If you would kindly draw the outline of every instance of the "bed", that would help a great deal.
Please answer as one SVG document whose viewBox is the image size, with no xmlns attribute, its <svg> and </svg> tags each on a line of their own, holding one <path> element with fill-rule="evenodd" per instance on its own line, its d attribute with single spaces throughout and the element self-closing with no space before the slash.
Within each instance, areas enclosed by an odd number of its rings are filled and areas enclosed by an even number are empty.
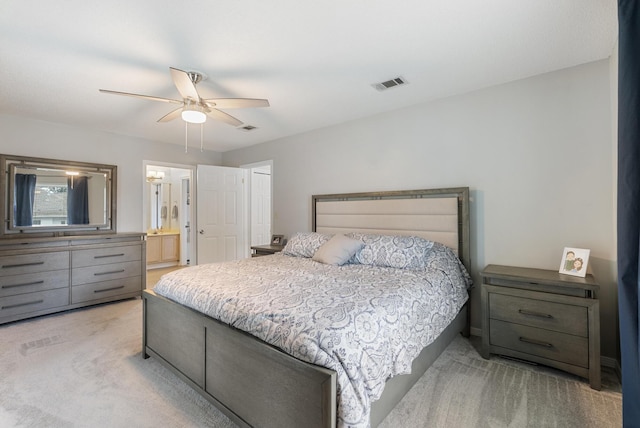
<svg viewBox="0 0 640 428">
<path fill-rule="evenodd" d="M 289 286 L 305 280 L 331 295 L 331 284 L 340 284 L 339 290 L 361 290 L 362 284 L 350 289 L 357 270 L 365 270 L 365 275 L 383 279 L 386 284 L 408 275 L 409 284 L 415 280 L 415 272 L 394 267 L 360 266 L 366 264 L 365 249 L 376 248 L 367 243 L 367 237 L 397 235 L 406 237 L 398 240 L 423 243 L 427 239 L 436 248 L 455 252 L 455 259 L 469 266 L 469 224 L 468 187 L 412 191 L 317 195 L 312 197 L 312 236 L 345 237 L 363 242 L 358 251 L 359 259 L 337 267 L 315 262 L 309 258 L 276 255 L 235 262 L 227 266 L 207 265 L 186 269 L 165 277 L 158 284 L 158 290 L 146 290 L 143 294 L 143 356 L 152 356 L 169 368 L 241 426 L 294 427 L 377 426 L 458 333 L 468 334 L 468 307 L 460 297 L 454 313 L 442 325 L 435 338 L 425 339 L 430 343 L 423 349 L 413 340 L 395 340 L 403 346 L 401 354 L 409 358 L 410 373 L 390 377 L 389 373 L 408 372 L 409 368 L 394 359 L 393 370 L 379 364 L 367 369 L 383 384 L 362 380 L 376 400 L 368 404 L 362 420 L 345 411 L 361 392 L 345 383 L 345 373 L 361 366 L 350 359 L 351 348 L 339 348 L 340 365 L 329 365 L 321 352 L 309 345 L 289 347 L 278 339 L 288 334 L 297 337 L 308 329 L 295 330 L 304 316 L 259 313 L 247 316 L 240 304 L 251 306 L 264 295 L 268 301 L 283 300 Z M 246 296 L 242 299 L 215 296 L 226 287 L 201 288 L 194 297 L 182 299 L 185 292 L 215 276 L 223 284 L 234 282 L 236 275 L 242 281 L 253 270 L 260 279 L 258 296 Z M 332 334 L 321 334 L 322 352 L 331 340 L 340 342 L 354 333 L 335 340 L 336 325 L 327 325 Z M 362 361 L 381 351 L 366 346 L 366 357 L 358 356 Z M 233 287 L 235 295 L 243 295 L 245 288 L 242 283 Z M 392 346 L 393 336 L 384 339 Z M 295 305 L 309 305 L 304 299 Z M 315 314 L 322 304 L 317 307 L 308 311 Z M 267 296 L 266 292 L 282 294 Z M 334 311 L 332 319 L 340 318 Z"/>
</svg>

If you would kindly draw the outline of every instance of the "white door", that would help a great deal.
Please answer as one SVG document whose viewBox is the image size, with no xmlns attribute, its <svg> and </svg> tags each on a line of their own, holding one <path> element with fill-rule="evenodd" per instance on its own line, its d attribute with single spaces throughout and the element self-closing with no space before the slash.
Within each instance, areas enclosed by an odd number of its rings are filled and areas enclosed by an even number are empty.
<svg viewBox="0 0 640 428">
<path fill-rule="evenodd" d="M 271 234 L 271 180 L 270 167 L 264 167 L 251 169 L 251 245 L 265 245 L 270 244 Z"/>
<path fill-rule="evenodd" d="M 197 264 L 234 260 L 248 257 L 247 226 L 247 208 L 245 184 L 247 180 L 247 171 L 244 169 L 203 165 L 198 165 L 197 170 L 196 197 L 197 203 Z"/>
</svg>

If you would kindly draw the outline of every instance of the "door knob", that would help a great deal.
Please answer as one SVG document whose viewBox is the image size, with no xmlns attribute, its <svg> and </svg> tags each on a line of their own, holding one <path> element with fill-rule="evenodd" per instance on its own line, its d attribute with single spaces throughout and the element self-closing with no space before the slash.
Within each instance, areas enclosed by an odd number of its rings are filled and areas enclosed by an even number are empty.
<svg viewBox="0 0 640 428">
<path fill-rule="evenodd" d="M 200 231 L 199 229 L 199 234 L 203 235 L 204 234 L 204 230 L 202 228 Z"/>
</svg>

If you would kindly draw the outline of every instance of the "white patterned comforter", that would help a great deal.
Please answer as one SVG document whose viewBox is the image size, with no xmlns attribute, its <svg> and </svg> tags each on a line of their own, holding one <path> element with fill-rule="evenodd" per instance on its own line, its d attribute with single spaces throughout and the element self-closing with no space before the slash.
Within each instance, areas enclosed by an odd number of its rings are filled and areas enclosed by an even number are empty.
<svg viewBox="0 0 640 428">
<path fill-rule="evenodd" d="M 471 279 L 455 254 L 445 247 L 436 243 L 427 255 L 426 269 L 413 270 L 351 264 L 340 266 L 325 265 L 306 258 L 292 257 L 279 254 L 231 262 L 201 265 L 175 271 L 163 276 L 153 290 L 159 294 L 247 332 L 302 360 L 337 371 L 338 397 L 338 427 L 369 427 L 370 402 L 380 398 L 386 379 L 396 375 L 410 372 L 412 360 L 443 331 L 454 318 L 468 298 L 467 289 L 471 284 Z"/>
</svg>

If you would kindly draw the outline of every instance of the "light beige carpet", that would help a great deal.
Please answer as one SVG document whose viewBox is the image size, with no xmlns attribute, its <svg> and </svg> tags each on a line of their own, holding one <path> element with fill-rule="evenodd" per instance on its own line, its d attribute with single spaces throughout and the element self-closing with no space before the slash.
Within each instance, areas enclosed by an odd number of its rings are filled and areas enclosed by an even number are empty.
<svg viewBox="0 0 640 428">
<path fill-rule="evenodd" d="M 233 423 L 208 402 L 152 358 L 144 361 L 141 356 L 141 299 L 135 299 L 0 326 L 0 427 L 236 427 Z M 550 369 L 538 368 L 498 358 L 483 361 L 469 341 L 460 337 L 455 340 L 382 424 L 384 428 L 411 427 L 455 428 L 474 427 L 621 427 L 621 396 L 616 381 L 605 382 L 605 388 L 599 392 L 591 390 L 585 381 Z"/>
</svg>

